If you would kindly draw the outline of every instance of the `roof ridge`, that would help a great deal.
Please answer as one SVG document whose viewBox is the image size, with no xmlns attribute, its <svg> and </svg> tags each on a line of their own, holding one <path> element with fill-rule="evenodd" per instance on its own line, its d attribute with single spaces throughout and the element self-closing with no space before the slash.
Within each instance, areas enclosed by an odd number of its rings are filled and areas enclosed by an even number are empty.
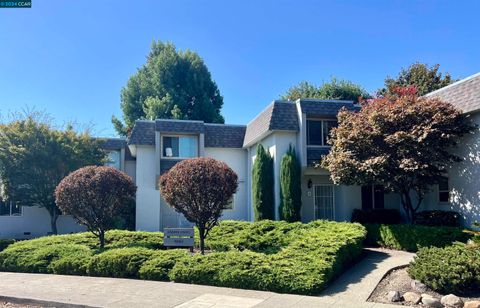
<svg viewBox="0 0 480 308">
<path fill-rule="evenodd" d="M 457 81 L 446 86 L 431 92 L 424 95 L 426 97 L 436 94 L 450 88 L 455 86 L 464 82 L 466 82 L 477 77 L 480 77 L 480 72 L 476 73 L 467 77 Z"/>
<path fill-rule="evenodd" d="M 248 125 L 238 124 L 230 124 L 222 123 L 224 124 L 220 123 L 204 123 L 205 126 L 224 126 L 241 127 L 245 127 Z"/>
<path fill-rule="evenodd" d="M 191 120 L 175 119 L 155 119 L 155 122 L 159 121 L 164 122 L 188 122 L 197 123 L 201 123 L 205 124 L 205 122 L 201 120 Z"/>
</svg>

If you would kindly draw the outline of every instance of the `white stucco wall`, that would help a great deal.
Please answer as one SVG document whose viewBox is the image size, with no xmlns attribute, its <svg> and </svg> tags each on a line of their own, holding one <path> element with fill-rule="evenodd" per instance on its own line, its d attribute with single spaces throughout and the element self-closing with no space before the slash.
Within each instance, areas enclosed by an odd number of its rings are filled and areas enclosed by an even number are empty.
<svg viewBox="0 0 480 308">
<path fill-rule="evenodd" d="M 48 235 L 51 231 L 50 222 L 50 217 L 48 212 L 46 209 L 38 207 L 22 207 L 22 216 L 0 216 L 0 238 L 6 238 L 21 239 L 37 237 Z M 63 234 L 87 231 L 85 227 L 77 224 L 71 216 L 61 215 L 57 221 L 58 234 Z"/>
<path fill-rule="evenodd" d="M 155 168 L 156 162 L 155 150 L 154 146 L 138 146 L 136 150 L 136 160 L 137 164 L 136 169 L 136 183 L 137 187 L 136 200 L 136 229 L 146 231 L 160 231 L 160 192 L 155 188 L 156 172 Z"/>
<path fill-rule="evenodd" d="M 224 210 L 222 219 L 245 220 L 249 220 L 249 216 L 247 194 L 247 149 L 221 148 L 205 148 L 204 155 L 224 162 L 234 171 L 235 171 L 238 177 L 238 189 L 234 197 L 234 210 Z"/>
<path fill-rule="evenodd" d="M 433 209 L 457 211 L 462 215 L 463 222 L 466 226 L 470 226 L 475 221 L 480 221 L 480 128 L 477 128 L 474 134 L 466 136 L 461 140 L 460 145 L 454 152 L 464 160 L 460 162 L 452 164 L 448 170 L 448 177 L 450 193 L 450 203 L 440 203 L 438 199 L 438 186 L 432 187 L 432 192 L 426 196 L 425 201 L 420 210 L 427 209 Z M 471 115 L 471 119 L 480 127 L 480 111 Z"/>
</svg>

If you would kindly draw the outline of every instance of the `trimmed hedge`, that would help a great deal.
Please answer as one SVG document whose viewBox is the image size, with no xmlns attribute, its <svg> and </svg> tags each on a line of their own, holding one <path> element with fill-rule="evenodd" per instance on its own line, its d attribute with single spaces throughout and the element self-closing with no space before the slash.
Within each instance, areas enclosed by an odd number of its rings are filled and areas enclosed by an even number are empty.
<svg viewBox="0 0 480 308">
<path fill-rule="evenodd" d="M 465 242 L 471 236 L 464 232 L 462 228 L 454 227 L 433 227 L 417 225 L 401 224 L 395 225 L 366 225 L 367 231 L 366 245 L 376 245 L 387 248 L 415 252 L 422 247 L 428 247 L 432 246 L 437 247 L 444 247 L 450 245 L 456 241 Z"/>
<path fill-rule="evenodd" d="M 480 247 L 462 244 L 458 244 L 443 248 L 421 248 L 411 263 L 408 272 L 412 278 L 419 280 L 434 290 L 446 294 L 451 293 L 467 295 L 474 291 L 480 290 Z"/>
<path fill-rule="evenodd" d="M 361 209 L 353 209 L 351 221 L 356 222 L 363 224 L 399 224 L 401 221 L 401 216 L 400 212 L 396 209 L 371 209 L 367 210 Z"/>
<path fill-rule="evenodd" d="M 88 233 L 47 237 L 14 243 L 0 253 L 0 271 L 13 271 L 135 278 L 192 283 L 312 295 L 317 294 L 333 279 L 360 256 L 366 233 L 365 228 L 359 224 L 317 221 L 308 224 L 266 221 L 255 223 L 231 221 L 222 222 L 210 232 L 206 245 L 212 251 L 204 255 L 196 254 L 192 256 L 187 250 L 163 250 L 151 248 L 161 248 L 161 235 L 157 233 L 118 231 L 107 231 L 107 244 L 104 250 L 97 250 L 97 239 Z"/>
<path fill-rule="evenodd" d="M 416 214 L 415 215 L 415 224 L 423 225 L 428 226 L 436 226 L 457 227 L 461 227 L 460 216 L 459 212 L 452 211 L 430 210 L 427 211 L 422 211 Z"/>
<path fill-rule="evenodd" d="M 362 242 L 365 237 L 365 229 L 358 224 L 318 221 L 307 224 L 265 221 L 252 224 L 247 222 L 229 221 L 212 230 L 207 243 L 207 247 L 215 247 L 225 251 L 204 256 L 198 255 L 191 258 L 181 259 L 175 266 L 170 274 L 174 281 L 180 282 L 273 291 L 278 292 L 316 295 L 335 277 L 342 273 L 346 266 L 352 263 L 361 254 Z"/>
<path fill-rule="evenodd" d="M 139 277 L 143 279 L 164 281 L 168 281 L 172 278 L 169 277 L 170 272 L 177 262 L 191 255 L 185 250 L 179 249 L 174 249 L 172 250 L 168 250 L 160 251 L 156 252 L 154 256 L 150 259 L 145 262 L 141 267 L 139 271 Z"/>
<path fill-rule="evenodd" d="M 12 239 L 0 239 L 0 252 L 2 251 L 10 245 L 14 243 L 16 241 Z"/>
<path fill-rule="evenodd" d="M 143 263 L 149 259 L 154 255 L 155 251 L 147 248 L 136 247 L 134 248 L 125 248 L 108 250 L 93 257 L 88 264 L 87 269 L 87 274 L 94 276 L 112 277 L 119 278 L 139 278 L 139 270 Z"/>
</svg>

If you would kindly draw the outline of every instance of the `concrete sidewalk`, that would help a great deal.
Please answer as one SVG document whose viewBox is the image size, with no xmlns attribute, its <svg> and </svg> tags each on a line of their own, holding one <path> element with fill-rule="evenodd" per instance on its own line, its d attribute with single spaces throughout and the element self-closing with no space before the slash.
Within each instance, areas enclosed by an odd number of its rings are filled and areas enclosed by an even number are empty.
<svg viewBox="0 0 480 308">
<path fill-rule="evenodd" d="M 0 300 L 16 302 L 20 299 L 29 299 L 36 303 L 42 303 L 46 306 L 65 307 L 77 305 L 81 306 L 100 307 L 171 307 L 193 308 L 222 307 L 229 308 L 270 307 L 390 307 L 386 305 L 365 302 L 370 294 L 386 272 L 392 268 L 409 263 L 414 254 L 395 251 L 369 249 L 365 258 L 336 280 L 322 295 L 317 297 L 283 294 L 268 292 L 163 282 L 123 279 L 39 274 L 7 273 L 0 273 Z"/>
</svg>

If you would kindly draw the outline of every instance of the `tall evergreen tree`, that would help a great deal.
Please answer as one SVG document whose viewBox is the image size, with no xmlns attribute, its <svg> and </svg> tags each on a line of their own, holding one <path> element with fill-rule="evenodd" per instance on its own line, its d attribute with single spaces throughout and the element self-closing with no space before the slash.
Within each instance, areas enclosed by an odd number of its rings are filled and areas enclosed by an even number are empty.
<svg viewBox="0 0 480 308">
<path fill-rule="evenodd" d="M 264 148 L 260 143 L 257 147 L 256 158 L 253 167 L 252 175 L 253 197 L 255 221 L 266 219 L 275 220 L 274 190 L 273 159 L 268 152 Z"/>
<path fill-rule="evenodd" d="M 289 149 L 283 157 L 281 162 L 280 177 L 280 218 L 289 222 L 300 221 L 301 217 L 301 207 L 302 203 L 301 198 L 301 168 L 296 156 L 295 149 L 290 145 Z"/>
<path fill-rule="evenodd" d="M 123 122 L 116 117 L 112 117 L 112 123 L 119 134 L 126 135 L 132 128 L 136 120 L 141 119 L 171 118 L 178 119 L 201 120 L 212 123 L 223 123 L 224 119 L 221 114 L 223 99 L 218 88 L 205 64 L 198 54 L 189 50 L 179 52 L 173 44 L 154 41 L 146 63 L 128 80 L 127 85 L 121 90 L 121 107 L 123 114 Z"/>
</svg>

